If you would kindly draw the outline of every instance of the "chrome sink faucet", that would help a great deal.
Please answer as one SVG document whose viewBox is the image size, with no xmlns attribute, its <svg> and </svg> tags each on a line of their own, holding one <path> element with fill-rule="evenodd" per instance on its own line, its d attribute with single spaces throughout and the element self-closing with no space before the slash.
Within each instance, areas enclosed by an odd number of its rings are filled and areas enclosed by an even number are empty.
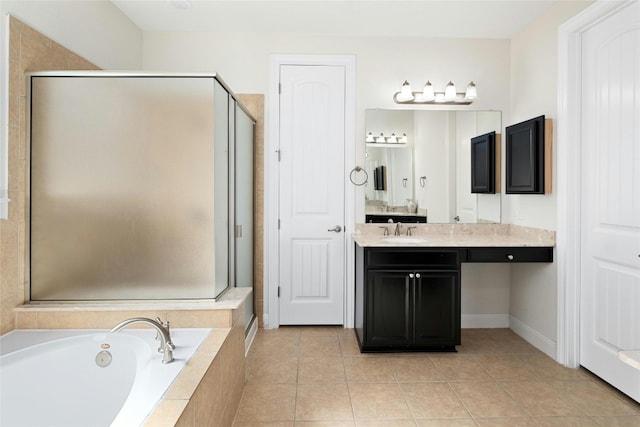
<svg viewBox="0 0 640 427">
<path fill-rule="evenodd" d="M 395 236 L 401 236 L 401 233 L 402 223 L 398 222 L 397 221 L 394 233 Z"/>
<path fill-rule="evenodd" d="M 111 329 L 111 333 L 116 333 L 122 330 L 129 325 L 137 323 L 143 323 L 152 326 L 157 330 L 161 343 L 157 351 L 163 353 L 163 358 L 162 363 L 165 364 L 172 362 L 174 360 L 173 355 L 173 350 L 175 347 L 171 340 L 168 321 L 165 326 L 162 322 L 147 318 L 139 317 L 135 317 L 122 321 Z"/>
</svg>

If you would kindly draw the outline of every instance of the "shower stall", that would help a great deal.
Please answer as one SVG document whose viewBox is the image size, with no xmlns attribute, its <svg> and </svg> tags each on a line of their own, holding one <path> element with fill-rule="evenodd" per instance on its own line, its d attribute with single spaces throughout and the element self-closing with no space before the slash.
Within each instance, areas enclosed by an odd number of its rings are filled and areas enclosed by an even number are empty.
<svg viewBox="0 0 640 427">
<path fill-rule="evenodd" d="M 163 74 L 96 72 L 38 72 L 27 75 L 30 124 L 29 212 L 30 216 L 29 239 L 30 301 L 172 300 L 215 300 L 232 286 L 253 286 L 253 150 L 255 121 L 221 79 L 216 74 Z"/>
</svg>

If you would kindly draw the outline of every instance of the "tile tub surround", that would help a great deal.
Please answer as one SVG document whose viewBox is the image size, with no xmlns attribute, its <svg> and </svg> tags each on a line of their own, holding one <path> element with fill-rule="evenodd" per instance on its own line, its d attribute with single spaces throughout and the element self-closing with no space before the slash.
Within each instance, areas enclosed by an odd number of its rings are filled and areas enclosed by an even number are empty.
<svg viewBox="0 0 640 427">
<path fill-rule="evenodd" d="M 230 329 L 214 329 L 169 389 L 154 411 L 144 423 L 144 427 L 184 427 L 229 426 L 232 422 L 245 384 L 244 325 L 237 325 Z"/>
<path fill-rule="evenodd" d="M 211 327 L 213 331 L 179 375 L 154 412 L 145 423 L 144 427 L 174 427 L 227 426 L 231 424 L 244 386 L 245 336 L 245 301 L 252 293 L 250 288 L 234 288 L 227 291 L 217 302 L 142 302 L 67 304 L 28 304 L 15 308 L 17 329 L 109 329 L 124 319 L 135 317 L 159 317 L 170 322 L 172 327 L 180 328 L 199 327 Z M 131 325 L 130 328 L 145 328 L 145 325 Z"/>
<path fill-rule="evenodd" d="M 425 240 L 420 242 L 408 242 L 386 241 L 384 237 L 395 237 L 393 233 L 397 224 L 356 224 L 356 231 L 352 236 L 353 240 L 360 246 L 365 247 L 369 246 L 384 247 L 510 247 L 555 247 L 555 231 L 507 224 L 402 224 L 401 237 L 406 236 L 407 226 L 416 227 L 412 231 L 412 237 Z M 389 236 L 384 236 L 384 231 L 380 227 L 389 226 Z"/>
</svg>

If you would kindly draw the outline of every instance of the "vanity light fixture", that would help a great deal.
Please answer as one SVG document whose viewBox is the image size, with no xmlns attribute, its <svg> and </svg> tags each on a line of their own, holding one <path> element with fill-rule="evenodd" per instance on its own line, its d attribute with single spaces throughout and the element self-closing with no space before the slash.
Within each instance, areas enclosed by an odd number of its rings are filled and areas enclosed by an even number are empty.
<svg viewBox="0 0 640 427">
<path fill-rule="evenodd" d="M 408 143 L 408 139 L 406 133 L 402 133 L 402 135 L 398 136 L 394 133 L 391 134 L 391 136 L 386 136 L 381 132 L 379 136 L 375 136 L 371 131 L 366 135 L 365 142 L 369 144 L 371 143 L 382 144 L 404 144 Z"/>
<path fill-rule="evenodd" d="M 465 92 L 457 92 L 453 82 L 449 81 L 445 88 L 444 92 L 435 92 L 430 81 L 427 81 L 422 92 L 412 92 L 409 82 L 405 80 L 402 86 L 401 91 L 396 93 L 393 98 L 395 103 L 400 104 L 432 104 L 455 105 L 468 105 L 478 98 L 476 84 L 472 80 L 467 86 Z"/>
</svg>

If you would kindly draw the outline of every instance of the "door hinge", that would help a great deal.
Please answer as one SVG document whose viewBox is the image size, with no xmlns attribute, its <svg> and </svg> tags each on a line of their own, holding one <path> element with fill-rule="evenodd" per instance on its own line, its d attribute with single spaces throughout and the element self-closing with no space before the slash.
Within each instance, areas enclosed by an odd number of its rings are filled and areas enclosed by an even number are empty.
<svg viewBox="0 0 640 427">
<path fill-rule="evenodd" d="M 278 285 L 277 290 L 277 296 L 279 299 L 280 295 L 280 288 Z"/>
<path fill-rule="evenodd" d="M 278 93 L 281 94 L 281 88 L 282 90 L 281 84 L 282 83 L 278 83 Z"/>
<path fill-rule="evenodd" d="M 278 219 L 278 224 L 277 222 L 278 230 L 280 230 L 281 225 L 281 221 L 282 220 Z"/>
<path fill-rule="evenodd" d="M 278 161 L 279 163 L 281 160 L 281 152 L 278 148 L 278 150 L 276 150 Z"/>
</svg>

